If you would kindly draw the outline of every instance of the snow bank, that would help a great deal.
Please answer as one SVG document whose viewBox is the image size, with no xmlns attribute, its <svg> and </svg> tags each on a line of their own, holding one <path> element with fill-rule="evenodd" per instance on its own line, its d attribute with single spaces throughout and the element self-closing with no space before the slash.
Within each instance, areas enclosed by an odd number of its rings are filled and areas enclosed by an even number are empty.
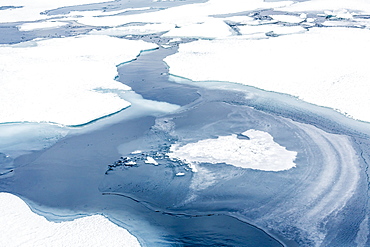
<svg viewBox="0 0 370 247">
<path fill-rule="evenodd" d="M 295 167 L 294 161 L 296 157 L 297 153 L 293 151 L 289 151 L 274 141 L 272 136 L 266 132 L 254 130 L 249 130 L 243 133 L 242 138 L 238 138 L 237 135 L 221 136 L 216 139 L 208 139 L 199 141 L 195 143 L 190 143 L 180 147 L 178 144 L 172 145 L 170 149 L 169 157 L 179 159 L 189 163 L 210 163 L 214 164 L 219 163 L 225 163 L 239 167 L 268 171 L 278 171 L 287 170 Z"/>
<path fill-rule="evenodd" d="M 120 98 L 114 92 L 102 92 L 103 89 L 123 91 L 131 88 L 114 80 L 117 73 L 116 65 L 134 59 L 142 50 L 155 48 L 156 45 L 140 41 L 133 41 L 104 36 L 80 36 L 76 37 L 43 40 L 37 40 L 14 45 L 0 45 L 0 56 L 4 59 L 0 59 L 0 83 L 1 87 L 0 96 L 0 103 L 2 107 L 0 114 L 0 122 L 20 122 L 24 121 L 33 122 L 53 122 L 66 125 L 79 125 L 118 111 L 129 106 L 130 103 Z"/>
<path fill-rule="evenodd" d="M 332 108 L 360 120 L 370 121 L 370 98 L 368 94 L 370 90 L 370 71 L 364 58 L 370 57 L 370 50 L 366 48 L 370 42 L 370 30 L 350 28 L 312 28 L 308 32 L 258 40 L 251 40 L 243 37 L 230 39 L 207 41 L 203 40 L 181 45 L 178 53 L 166 58 L 165 62 L 170 66 L 170 73 L 197 81 L 204 81 L 213 80 L 234 82 L 254 86 L 266 90 L 290 94 L 311 103 Z"/>
<path fill-rule="evenodd" d="M 117 226 L 101 215 L 97 215 L 80 218 L 69 222 L 55 223 L 47 221 L 44 217 L 38 215 L 32 212 L 25 202 L 13 195 L 8 193 L 0 193 L 0 231 L 3 235 L 0 239 L 0 246 L 6 246 L 10 247 L 15 246 L 98 246 L 141 246 L 136 238 L 126 230 Z"/>
</svg>

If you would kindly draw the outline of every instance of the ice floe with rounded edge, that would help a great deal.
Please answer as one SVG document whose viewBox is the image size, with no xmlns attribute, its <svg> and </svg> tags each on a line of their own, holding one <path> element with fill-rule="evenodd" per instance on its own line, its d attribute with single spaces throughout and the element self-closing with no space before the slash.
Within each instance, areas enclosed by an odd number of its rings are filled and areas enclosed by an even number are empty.
<svg viewBox="0 0 370 247">
<path fill-rule="evenodd" d="M 293 162 L 296 158 L 297 152 L 288 150 L 274 141 L 272 136 L 269 133 L 252 129 L 241 134 L 247 138 L 238 138 L 238 136 L 234 134 L 229 136 L 220 136 L 216 139 L 209 139 L 201 140 L 195 143 L 190 143 L 183 146 L 176 144 L 172 145 L 168 154 L 169 157 L 179 159 L 191 164 L 204 163 L 210 163 L 214 164 L 219 163 L 224 163 L 243 168 L 248 168 L 267 171 L 281 171 L 291 169 L 297 165 Z"/>
<path fill-rule="evenodd" d="M 299 34 L 287 35 L 266 39 L 256 40 L 244 39 L 202 40 L 180 45 L 179 52 L 166 58 L 165 62 L 170 66 L 169 70 L 171 74 L 191 79 L 195 81 L 226 81 L 239 83 L 256 87 L 261 89 L 293 95 L 307 102 L 332 108 L 353 118 L 365 121 L 370 121 L 370 99 L 368 95 L 370 88 L 370 71 L 363 57 L 370 57 L 370 50 L 366 48 L 370 42 L 370 30 L 354 28 L 311 28 L 310 31 Z"/>
<path fill-rule="evenodd" d="M 116 112 L 128 107 L 130 103 L 119 97 L 116 93 L 99 91 L 99 89 L 130 90 L 129 87 L 115 80 L 118 64 L 135 59 L 142 50 L 157 48 L 157 45 L 140 41 L 125 40 L 106 36 L 91 35 L 43 40 L 36 40 L 15 45 L 0 45 L 0 54 L 3 59 L 0 62 L 0 82 L 2 90 L 0 92 L 0 100 L 2 107 L 0 114 L 0 122 L 52 122 L 67 125 L 80 125 Z"/>
<path fill-rule="evenodd" d="M 69 6 L 81 5 L 85 4 L 105 2 L 104 0 L 80 0 L 77 2 L 73 0 L 61 0 L 55 1 L 35 0 L 31 1 L 25 0 L 2 0 L 1 5 L 18 6 L 22 6 L 22 8 L 11 8 L 1 11 L 0 19 L 0 23 L 16 22 L 27 21 L 33 21 L 50 18 L 46 15 L 41 14 L 48 10 Z"/>
<path fill-rule="evenodd" d="M 0 239 L 0 245 L 9 247 L 16 246 L 140 246 L 138 240 L 126 230 L 114 224 L 102 215 L 94 215 L 76 219 L 72 221 L 57 223 L 51 222 L 40 216 L 32 212 L 26 203 L 17 196 L 7 193 L 0 193 L 0 231 L 3 235 Z"/>
</svg>

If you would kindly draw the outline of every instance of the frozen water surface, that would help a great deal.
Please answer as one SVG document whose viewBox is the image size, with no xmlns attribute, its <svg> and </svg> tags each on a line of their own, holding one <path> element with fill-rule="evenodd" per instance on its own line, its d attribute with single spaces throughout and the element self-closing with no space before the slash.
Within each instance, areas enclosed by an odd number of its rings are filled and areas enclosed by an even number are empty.
<svg viewBox="0 0 370 247">
<path fill-rule="evenodd" d="M 69 237 L 81 233 L 81 224 L 87 228 L 102 222 L 112 229 L 105 241 L 103 228 L 91 230 L 101 245 L 110 245 L 107 239 L 127 241 L 146 246 L 369 246 L 368 164 L 370 160 L 369 124 L 352 118 L 368 121 L 368 70 L 362 58 L 367 55 L 369 7 L 366 1 L 241 1 L 121 1 L 107 2 L 86 0 L 77 3 L 65 0 L 57 3 L 29 2 L 19 0 L 0 3 L 0 49 L 2 60 L 0 77 L 2 109 L 0 129 L 0 191 L 17 195 L 29 205 L 33 213 L 16 197 L 2 193 L 1 219 L 15 215 L 18 219 L 32 217 L 52 227 L 39 231 L 41 238 L 57 225 L 63 228 L 53 241 L 60 241 L 66 224 Z M 19 233 L 21 237 L 1 239 L 9 246 L 16 246 L 19 240 L 31 245 L 37 244 L 38 238 Z M 0 226 L 7 230 L 22 229 L 15 220 L 10 227 Z M 280 169 L 262 169 L 273 164 Z M 255 166 L 246 166 L 245 159 Z"/>
</svg>

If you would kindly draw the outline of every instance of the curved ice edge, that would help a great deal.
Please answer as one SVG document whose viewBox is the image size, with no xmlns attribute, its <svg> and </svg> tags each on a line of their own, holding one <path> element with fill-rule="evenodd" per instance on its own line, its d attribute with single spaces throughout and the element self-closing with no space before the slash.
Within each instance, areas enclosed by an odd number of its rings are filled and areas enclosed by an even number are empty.
<svg viewBox="0 0 370 247">
<path fill-rule="evenodd" d="M 123 108 L 115 112 L 107 114 L 89 121 L 81 124 L 73 125 L 66 125 L 54 122 L 48 121 L 32 122 L 32 121 L 4 122 L 0 122 L 0 127 L 1 125 L 12 124 L 47 124 L 60 127 L 67 128 L 76 128 L 83 127 L 103 119 L 110 117 L 119 113 L 131 107 L 131 105 L 128 106 Z"/>
<path fill-rule="evenodd" d="M 202 217 L 221 216 L 225 216 L 230 217 L 250 226 L 251 227 L 261 231 L 273 239 L 283 247 L 288 247 L 288 245 L 293 244 L 288 240 L 283 238 L 282 236 L 272 232 L 269 230 L 254 224 L 241 217 L 238 217 L 229 212 L 230 213 L 218 212 L 219 211 L 211 212 L 206 212 L 199 214 L 195 214 L 179 213 L 175 211 L 165 211 L 159 208 L 155 207 L 152 203 L 145 201 L 141 201 L 131 196 L 127 195 L 123 193 L 111 192 L 102 192 L 102 195 L 119 196 L 124 197 L 142 205 L 146 208 L 154 212 L 175 217 L 188 218 Z"/>
<path fill-rule="evenodd" d="M 132 62 L 137 60 L 143 53 L 157 50 L 159 49 L 159 46 L 156 47 L 156 48 L 141 50 L 138 55 L 134 58 L 128 61 L 123 62 L 118 64 L 119 65 L 116 65 L 117 68 L 121 66 L 122 65 L 124 65 Z M 117 76 L 115 79 L 118 81 L 119 77 Z"/>
<path fill-rule="evenodd" d="M 7 124 L 28 124 L 33 123 L 48 124 L 60 127 L 73 128 L 77 128 L 84 127 L 91 124 L 103 119 L 108 118 L 121 112 L 132 106 L 130 105 L 128 106 L 123 108 L 117 111 L 107 114 L 84 123 L 72 125 L 67 125 L 55 122 L 49 121 L 38 121 L 40 122 L 24 121 L 4 122 L 0 122 L 0 125 Z M 157 50 L 160 48 L 158 47 L 150 49 L 142 50 L 141 50 L 137 56 L 135 58 L 128 61 L 123 62 L 116 65 L 117 68 L 122 65 L 132 62 L 138 59 L 143 53 Z M 117 81 L 119 81 L 119 76 L 117 75 L 115 79 Z M 131 91 L 133 90 L 128 90 Z"/>
<path fill-rule="evenodd" d="M 354 118 L 350 115 L 343 112 L 337 109 L 308 102 L 296 96 L 286 93 L 271 91 L 263 89 L 253 86 L 235 82 L 229 81 L 208 80 L 202 81 L 195 81 L 186 77 L 181 76 L 169 73 L 169 80 L 178 83 L 182 83 L 200 87 L 207 88 L 207 83 L 217 83 L 224 84 L 225 87 L 212 87 L 211 89 L 229 90 L 234 91 L 239 91 L 243 92 L 243 90 L 237 90 L 239 89 L 227 86 L 231 85 L 239 86 L 249 88 L 254 90 L 278 95 L 284 97 L 284 104 L 287 100 L 285 99 L 298 101 L 301 105 L 296 106 L 301 109 L 305 105 L 328 111 L 336 117 L 338 117 L 342 120 L 340 124 L 346 128 L 351 130 L 351 132 L 364 137 L 364 133 L 368 139 L 370 136 L 369 126 L 370 122 Z M 325 119 L 334 120 L 328 116 L 330 114 L 326 114 L 323 116 Z M 310 113 L 318 115 L 317 111 L 310 110 Z M 318 124 L 314 124 L 315 127 L 322 129 L 322 126 Z M 168 67 L 169 69 L 169 65 L 165 62 L 164 62 Z M 175 81 L 177 77 L 180 81 Z M 352 125 L 356 121 L 356 126 Z M 278 113 L 277 111 L 273 111 L 271 112 Z M 354 130 L 353 127 L 357 127 Z M 343 122 L 344 119 L 346 123 Z M 349 124 L 351 126 L 349 129 Z"/>
</svg>

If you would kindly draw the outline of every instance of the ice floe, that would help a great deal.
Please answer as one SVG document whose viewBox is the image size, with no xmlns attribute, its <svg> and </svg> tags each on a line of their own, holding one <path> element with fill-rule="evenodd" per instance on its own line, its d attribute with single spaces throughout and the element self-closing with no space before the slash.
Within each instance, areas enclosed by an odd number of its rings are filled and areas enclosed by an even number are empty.
<svg viewBox="0 0 370 247">
<path fill-rule="evenodd" d="M 270 17 L 271 17 L 275 20 L 280 21 L 278 22 L 294 23 L 298 23 L 302 22 L 305 18 L 305 16 L 302 16 L 304 18 L 299 17 L 301 16 L 286 15 L 270 15 Z"/>
<path fill-rule="evenodd" d="M 266 90 L 290 94 L 311 103 L 332 108 L 359 120 L 370 121 L 370 100 L 368 96 L 370 75 L 367 65 L 363 58 L 370 56 L 370 50 L 366 48 L 370 41 L 370 30 L 365 29 L 343 28 L 312 28 L 307 32 L 259 40 L 252 40 L 240 38 L 207 41 L 203 40 L 181 45 L 178 53 L 164 59 L 170 68 L 170 73 L 197 81 L 206 81 L 213 80 L 234 82 L 254 86 Z"/>
<path fill-rule="evenodd" d="M 224 163 L 244 168 L 249 168 L 267 171 L 278 171 L 287 170 L 295 167 L 294 161 L 297 154 L 295 151 L 289 151 L 275 142 L 274 141 L 272 136 L 266 132 L 254 130 L 248 130 L 242 134 L 245 138 L 238 137 L 237 135 L 224 136 L 220 136 L 216 139 L 211 139 L 201 140 L 195 143 L 190 143 L 183 146 L 176 144 L 172 145 L 170 149 L 169 157 L 179 159 L 189 163 Z"/>
<path fill-rule="evenodd" d="M 299 11 L 303 12 L 316 11 L 337 11 L 342 12 L 346 10 L 350 10 L 359 13 L 370 13 L 370 2 L 365 0 L 355 0 L 351 1 L 341 0 L 312 0 L 308 1 L 297 2 L 294 4 L 280 8 L 280 10 L 287 11 L 295 11 L 295 12 Z"/>
<path fill-rule="evenodd" d="M 144 35 L 162 32 L 166 32 L 176 27 L 174 26 L 176 25 L 166 24 L 147 24 L 145 25 L 140 25 L 142 26 L 137 25 L 133 25 L 120 27 L 106 29 L 96 30 L 91 31 L 89 34 L 93 34 L 106 35 L 114 36 L 135 35 Z"/>
<path fill-rule="evenodd" d="M 158 162 L 153 158 L 149 156 L 148 156 L 146 160 L 145 159 L 145 163 L 149 164 L 158 165 Z"/>
<path fill-rule="evenodd" d="M 191 4 L 166 9 L 153 12 L 120 16 L 107 16 L 103 17 L 91 16 L 86 16 L 82 18 L 78 18 L 78 22 L 86 25 L 97 26 L 109 26 L 114 27 L 129 23 L 138 22 L 171 24 L 175 24 L 179 27 L 187 26 L 201 23 L 212 20 L 214 15 L 237 13 L 241 11 L 249 11 L 257 9 L 280 7 L 291 5 L 293 1 L 271 2 L 265 2 L 262 0 L 255 0 L 246 2 L 238 0 L 227 1 L 215 0 L 211 0 L 205 3 Z"/>
<path fill-rule="evenodd" d="M 205 38 L 221 38 L 226 37 L 232 35 L 232 33 L 230 27 L 223 21 L 219 19 L 211 19 L 202 23 L 198 23 L 184 26 L 178 28 L 172 29 L 167 33 L 163 35 L 165 36 L 174 37 L 184 37 Z"/>
<path fill-rule="evenodd" d="M 71 0 L 50 1 L 40 0 L 29 1 L 25 0 L 2 0 L 1 5 L 6 6 L 20 6 L 20 8 L 9 8 L 1 11 L 0 18 L 0 23 L 14 22 L 29 21 L 33 21 L 50 18 L 48 16 L 43 14 L 45 11 L 62 7 L 66 6 L 70 6 L 86 4 L 93 3 L 106 2 L 103 0 L 79 0 L 78 2 Z"/>
<path fill-rule="evenodd" d="M 0 239 L 0 245 L 9 247 L 14 246 L 140 246 L 138 240 L 126 230 L 117 226 L 101 215 L 94 215 L 76 219 L 72 221 L 58 223 L 50 222 L 43 217 L 32 212 L 25 202 L 18 197 L 8 193 L 0 193 L 0 231 L 3 235 Z"/>
<path fill-rule="evenodd" d="M 240 34 L 245 35 L 249 35 L 262 33 L 264 34 L 273 33 L 277 35 L 291 34 L 298 33 L 306 32 L 307 30 L 304 28 L 300 26 L 290 26 L 270 25 L 263 25 L 257 26 L 243 25 L 245 26 L 240 26 L 238 27 Z"/>
<path fill-rule="evenodd" d="M 40 29 L 48 29 L 61 27 L 69 24 L 67 22 L 55 21 L 43 21 L 43 22 L 25 23 L 17 27 L 21 31 L 28 31 Z"/>
<path fill-rule="evenodd" d="M 65 38 L 58 38 L 46 40 L 36 40 L 15 45 L 0 45 L 0 55 L 4 58 L 0 62 L 0 80 L 1 84 L 0 101 L 3 107 L 0 116 L 0 122 L 52 122 L 67 125 L 79 125 L 113 113 L 129 106 L 131 104 L 111 92 L 102 92 L 102 89 L 112 89 L 121 91 L 130 90 L 130 88 L 115 80 L 117 73 L 117 64 L 134 59 L 142 50 L 157 48 L 155 44 L 138 41 L 125 40 L 106 36 L 91 35 Z"/>
</svg>

